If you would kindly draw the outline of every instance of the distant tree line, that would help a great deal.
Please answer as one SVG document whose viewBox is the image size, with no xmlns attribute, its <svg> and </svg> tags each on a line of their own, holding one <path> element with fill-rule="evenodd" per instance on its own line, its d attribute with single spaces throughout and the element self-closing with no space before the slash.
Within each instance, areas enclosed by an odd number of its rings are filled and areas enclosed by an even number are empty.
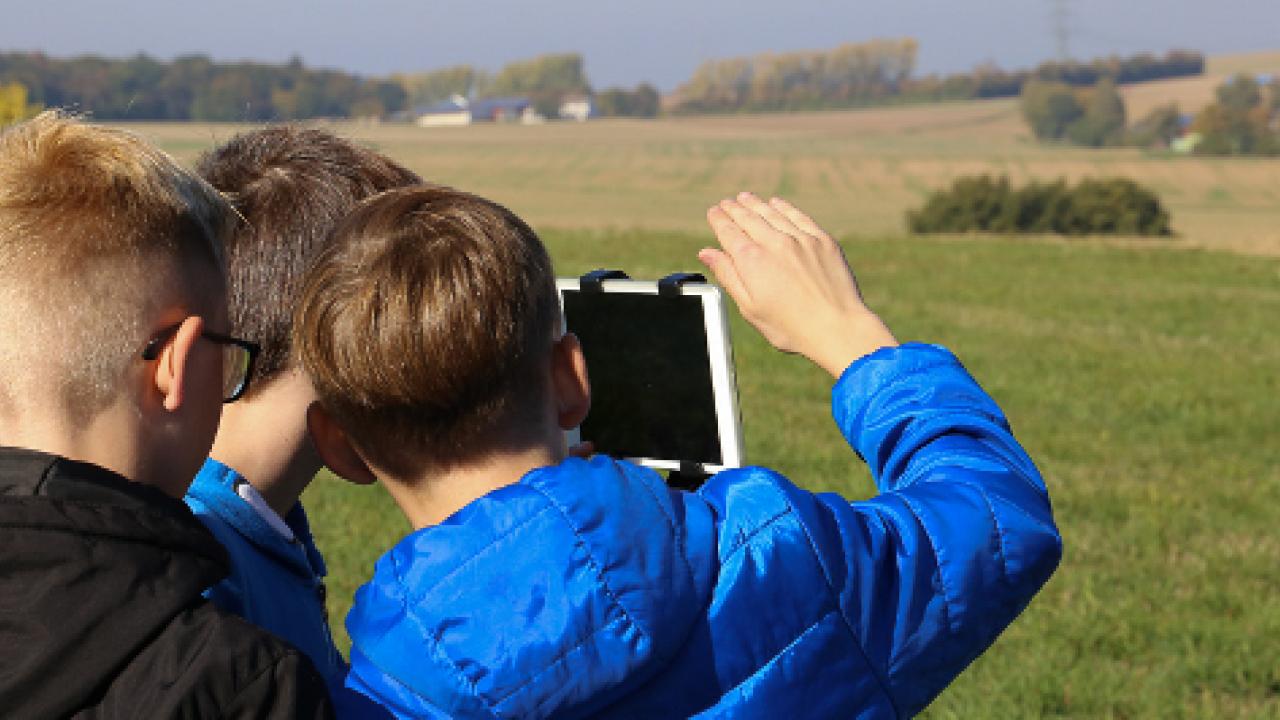
<svg viewBox="0 0 1280 720">
<path fill-rule="evenodd" d="M 554 117 L 562 101 L 569 96 L 589 96 L 593 98 L 597 115 L 607 117 L 656 117 L 661 109 L 661 93 L 649 83 L 641 83 L 632 89 L 616 87 L 593 91 L 585 72 L 583 59 L 578 53 L 544 55 L 510 64 L 494 75 L 469 65 L 462 65 L 419 73 L 398 74 L 392 78 L 405 89 L 409 108 L 429 106 L 448 100 L 453 97 L 474 98 L 516 95 L 529 97 L 537 110 L 545 116 Z"/>
<path fill-rule="evenodd" d="M 594 95 L 599 115 L 653 117 L 664 107 L 675 113 L 710 113 L 838 108 L 905 102 L 1016 96 L 1031 82 L 1052 82 L 1074 87 L 1092 86 L 1101 80 L 1122 83 L 1202 73 L 1204 56 L 1191 51 L 1173 51 L 1162 57 L 1146 54 L 1087 62 L 1045 63 L 1033 70 L 1008 72 L 988 65 L 966 74 L 913 78 L 918 48 L 914 39 L 902 38 L 848 44 L 826 51 L 775 53 L 706 62 L 665 102 L 651 85 L 643 83 L 633 88 L 610 88 L 593 94 L 580 53 L 549 54 L 511 63 L 494 74 L 466 65 L 384 78 L 366 78 L 339 71 L 309 68 L 296 58 L 287 63 L 216 62 L 201 54 L 162 61 L 143 54 L 121 60 L 89 55 L 62 59 L 35 52 L 0 52 L 0 85 L 16 83 L 25 87 L 31 104 L 79 109 L 102 119 L 253 121 L 338 117 L 380 117 L 461 95 L 468 98 L 523 95 L 545 116 L 554 117 L 566 96 Z"/>
<path fill-rule="evenodd" d="M 527 97 L 538 112 L 547 117 L 555 117 L 563 100 L 568 97 L 590 95 L 591 87 L 586 75 L 582 55 L 575 53 L 545 54 L 508 64 L 494 75 L 468 65 L 463 65 L 419 73 L 400 74 L 392 77 L 405 90 L 409 108 L 428 106 L 447 100 L 455 95 L 470 99 L 486 97 L 518 96 Z"/>
<path fill-rule="evenodd" d="M 682 113 L 794 110 L 865 105 L 900 94 L 903 85 L 914 71 L 918 47 L 915 40 L 907 38 L 846 44 L 825 52 L 768 53 L 755 56 L 709 61 L 697 68 L 692 78 L 676 90 L 672 111 Z"/>
<path fill-rule="evenodd" d="M 604 117 L 628 117 L 649 118 L 656 117 L 661 111 L 661 95 L 655 87 L 647 83 L 641 83 L 633 89 L 611 88 L 597 92 L 594 96 L 595 109 L 598 115 Z"/>
<path fill-rule="evenodd" d="M 852 107 L 892 103 L 1008 97 L 1018 96 L 1029 83 L 1049 82 L 1072 87 L 1091 87 L 1104 80 L 1120 84 L 1203 74 L 1205 63 L 1203 53 L 1178 49 L 1161 56 L 1145 53 L 1123 58 L 1114 56 L 1085 62 L 1046 62 L 1031 70 L 1007 71 L 988 64 L 968 73 L 939 76 L 912 77 L 918 46 L 912 38 L 843 45 L 831 51 L 762 55 L 706 62 L 676 92 L 671 106 L 676 113 L 763 111 Z"/>
<path fill-rule="evenodd" d="M 339 71 L 306 68 L 298 58 L 282 65 L 251 62 L 220 63 L 202 55 L 183 56 L 171 61 L 161 61 L 142 54 L 126 59 L 112 59 L 89 55 L 64 59 L 50 57 L 42 53 L 0 52 L 0 84 L 17 83 L 25 87 L 32 103 L 88 111 L 101 120 L 190 120 L 253 121 L 337 117 L 380 116 L 403 108 L 406 94 L 400 84 L 387 80 L 367 79 Z"/>
<path fill-rule="evenodd" d="M 486 83 L 482 90 L 483 95 L 498 97 L 518 95 L 529 98 L 534 108 L 545 117 L 557 117 L 562 100 L 571 95 L 584 95 L 590 93 L 590 86 L 586 77 L 582 55 L 575 53 L 544 55 L 506 65 Z"/>
<path fill-rule="evenodd" d="M 910 100 L 957 100 L 1019 96 L 1029 82 L 1051 82 L 1080 87 L 1091 87 L 1103 80 L 1110 80 L 1117 85 L 1204 74 L 1205 58 L 1202 53 L 1186 50 L 1173 50 L 1161 56 L 1144 52 L 1127 58 L 1113 56 L 1086 61 L 1048 61 L 1030 70 L 1007 71 L 993 65 L 980 66 L 971 72 L 944 76 L 933 75 L 914 79 L 904 87 L 903 95 Z"/>
<path fill-rule="evenodd" d="M 392 80 L 400 84 L 406 94 L 406 103 L 409 108 L 432 105 L 449 99 L 454 96 L 469 98 L 477 95 L 481 89 L 489 82 L 489 76 L 483 71 L 468 65 L 460 65 L 419 73 L 404 73 L 393 75 Z"/>
</svg>

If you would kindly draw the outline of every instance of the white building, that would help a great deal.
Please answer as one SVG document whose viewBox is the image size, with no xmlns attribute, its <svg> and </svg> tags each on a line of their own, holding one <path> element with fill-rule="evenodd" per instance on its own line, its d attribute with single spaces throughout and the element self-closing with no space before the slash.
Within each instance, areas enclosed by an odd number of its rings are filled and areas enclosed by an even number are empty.
<svg viewBox="0 0 1280 720">
<path fill-rule="evenodd" d="M 559 118 L 575 120 L 580 122 L 585 121 L 594 115 L 594 107 L 590 97 L 585 95 L 567 95 L 562 100 L 558 112 Z"/>
<path fill-rule="evenodd" d="M 469 125 L 472 121 L 472 115 L 468 99 L 456 94 L 448 100 L 437 103 L 433 105 L 413 109 L 414 122 L 419 126 L 426 127 L 459 126 Z"/>
</svg>

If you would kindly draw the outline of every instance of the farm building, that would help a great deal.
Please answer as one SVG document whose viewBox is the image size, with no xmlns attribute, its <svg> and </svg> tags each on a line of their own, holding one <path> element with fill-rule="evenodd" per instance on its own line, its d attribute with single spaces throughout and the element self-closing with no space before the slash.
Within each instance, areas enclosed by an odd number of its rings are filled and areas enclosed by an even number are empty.
<svg viewBox="0 0 1280 720">
<path fill-rule="evenodd" d="M 412 119 L 417 125 L 425 127 L 454 126 L 468 125 L 474 122 L 519 122 L 527 124 L 541 122 L 545 119 L 537 113 L 528 99 L 523 97 L 489 98 L 472 101 L 459 95 L 455 95 L 448 100 L 431 105 L 415 108 L 411 113 Z"/>
<path fill-rule="evenodd" d="M 423 127 L 456 126 L 467 125 L 471 123 L 472 119 L 469 100 L 459 95 L 454 95 L 450 99 L 426 106 L 415 108 L 412 112 L 415 124 Z"/>
<path fill-rule="evenodd" d="M 586 95 L 573 94 L 565 96 L 561 101 L 558 112 L 559 118 L 575 120 L 581 122 L 594 116 L 594 107 L 591 98 Z"/>
<path fill-rule="evenodd" d="M 471 106 L 471 116 L 473 121 L 517 122 L 528 123 L 540 122 L 544 119 L 534 109 L 530 100 L 524 97 L 506 97 L 504 98 L 488 98 L 474 101 Z"/>
</svg>

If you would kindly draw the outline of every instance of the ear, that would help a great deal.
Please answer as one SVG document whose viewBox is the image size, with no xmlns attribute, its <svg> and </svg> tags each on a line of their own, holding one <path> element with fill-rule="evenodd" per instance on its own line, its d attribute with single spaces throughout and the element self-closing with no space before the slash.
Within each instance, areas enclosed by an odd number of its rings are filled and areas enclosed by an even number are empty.
<svg viewBox="0 0 1280 720">
<path fill-rule="evenodd" d="M 311 402 L 306 413 L 307 426 L 312 442 L 324 464 L 337 475 L 355 484 L 366 485 L 375 483 L 377 478 L 353 445 L 346 434 L 329 413 L 317 402 Z"/>
<path fill-rule="evenodd" d="M 551 372 L 552 389 L 559 427 L 563 430 L 568 430 L 581 424 L 590 409 L 591 393 L 585 357 L 578 338 L 571 333 L 566 333 L 552 343 Z"/>
<path fill-rule="evenodd" d="M 180 323 L 173 337 L 162 349 L 157 359 L 153 381 L 156 388 L 161 394 L 163 407 L 168 411 L 172 412 L 181 408 L 185 401 L 190 383 L 194 381 L 191 377 L 192 354 L 203 332 L 204 322 L 200 316 L 189 316 Z"/>
</svg>

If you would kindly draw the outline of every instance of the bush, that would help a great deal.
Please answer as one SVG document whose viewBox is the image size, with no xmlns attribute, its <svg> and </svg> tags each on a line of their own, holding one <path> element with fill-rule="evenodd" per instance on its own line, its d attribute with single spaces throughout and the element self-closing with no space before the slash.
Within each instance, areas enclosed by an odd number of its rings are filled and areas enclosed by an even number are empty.
<svg viewBox="0 0 1280 720">
<path fill-rule="evenodd" d="M 1145 148 L 1157 147 L 1166 149 L 1182 132 L 1181 114 L 1176 104 L 1172 103 L 1154 108 L 1127 131 L 1126 145 Z"/>
<path fill-rule="evenodd" d="M 1124 102 L 1113 80 L 1105 76 L 1089 89 L 1074 87 L 1065 83 L 1034 80 L 1025 84 L 1021 96 L 1021 109 L 1024 117 L 1038 140 L 1045 141 L 1065 140 L 1074 145 L 1093 147 L 1115 146 L 1124 143 L 1126 112 Z"/>
<path fill-rule="evenodd" d="M 1049 183 L 1034 182 L 1019 189 L 1013 189 L 1006 177 L 995 178 L 984 176 L 958 178 L 949 189 L 934 193 L 919 210 L 907 211 L 908 228 L 915 233 L 969 232 L 1057 234 L 1077 236 L 1110 234 L 1117 235 L 1166 236 L 1171 234 L 1169 215 L 1153 192 L 1128 179 L 1086 179 L 1073 187 L 1061 180 Z"/>
<path fill-rule="evenodd" d="M 1085 108 L 1080 102 L 1074 89 L 1064 83 L 1037 81 L 1030 81 L 1024 85 L 1021 96 L 1021 111 L 1037 139 L 1044 141 L 1058 140 L 1064 138 L 1069 127 L 1085 116 Z"/>
</svg>

